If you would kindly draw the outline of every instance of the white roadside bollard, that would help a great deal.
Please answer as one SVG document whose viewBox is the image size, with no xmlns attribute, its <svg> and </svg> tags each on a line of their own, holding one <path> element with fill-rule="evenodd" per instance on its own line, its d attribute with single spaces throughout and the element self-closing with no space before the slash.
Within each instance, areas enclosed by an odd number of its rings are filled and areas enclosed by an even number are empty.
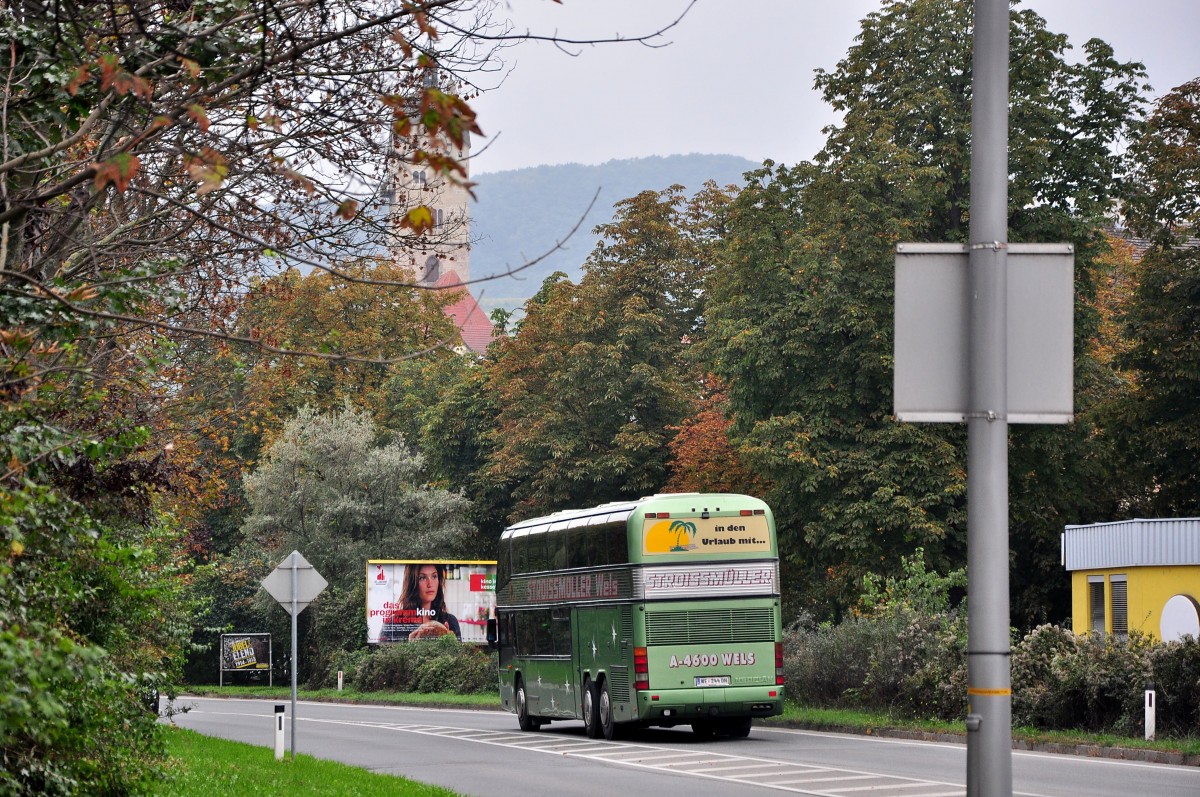
<svg viewBox="0 0 1200 797">
<path fill-rule="evenodd" d="M 1145 740 L 1154 740 L 1156 731 L 1155 702 L 1155 687 L 1152 681 L 1146 684 L 1145 695 Z"/>
<path fill-rule="evenodd" d="M 285 747 L 284 716 L 285 706 L 282 704 L 276 704 L 274 708 L 275 726 L 274 749 L 275 760 L 279 761 L 283 760 Z"/>
<path fill-rule="evenodd" d="M 337 691 L 342 691 L 343 687 L 344 671 L 339 670 L 337 674 Z"/>
</svg>

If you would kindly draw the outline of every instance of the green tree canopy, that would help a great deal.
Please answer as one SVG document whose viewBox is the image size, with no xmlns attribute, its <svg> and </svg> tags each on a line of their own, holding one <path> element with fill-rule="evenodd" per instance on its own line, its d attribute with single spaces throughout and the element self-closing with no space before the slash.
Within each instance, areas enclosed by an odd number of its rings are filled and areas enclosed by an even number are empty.
<svg viewBox="0 0 1200 797">
<path fill-rule="evenodd" d="M 465 521 L 468 505 L 460 495 L 424 485 L 422 460 L 401 439 L 384 436 L 365 413 L 348 408 L 323 414 L 304 407 L 282 430 L 277 440 L 268 448 L 260 464 L 245 480 L 250 511 L 243 525 L 244 535 L 264 548 L 282 555 L 298 548 L 333 584 L 345 588 L 362 579 L 367 558 L 452 558 L 472 552 L 474 529 Z"/>
<path fill-rule="evenodd" d="M 486 365 L 498 412 L 487 469 L 494 483 L 509 485 L 520 516 L 591 502 L 644 495 L 661 487 L 667 479 L 668 445 L 678 423 L 692 411 L 692 394 L 698 392 L 701 373 L 689 374 L 682 356 L 692 341 L 703 336 L 704 277 L 713 266 L 713 248 L 729 195 L 712 184 L 689 201 L 679 185 L 659 192 L 648 191 L 618 203 L 615 221 L 597 229 L 602 239 L 585 264 L 585 276 L 578 285 L 551 278 L 528 307 L 514 334 L 496 344 L 495 360 Z"/>
<path fill-rule="evenodd" d="M 1200 458 L 1200 78 L 1181 85 L 1158 100 L 1142 136 L 1130 150 L 1134 166 L 1125 213 L 1134 230 L 1152 241 L 1136 269 L 1135 299 L 1127 304 L 1123 320 L 1132 345 L 1119 361 L 1134 372 L 1138 387 L 1121 416 L 1131 473 L 1140 474 L 1142 490 L 1135 505 L 1149 516 L 1194 516 L 1200 513 L 1200 477 L 1194 465 Z"/>
<path fill-rule="evenodd" d="M 969 205 L 971 5 L 943 0 L 892 2 L 864 19 L 861 36 L 833 72 L 818 72 L 816 86 L 843 117 L 814 161 L 790 169 L 767 164 L 736 200 L 729 214 L 728 254 L 711 283 L 709 361 L 728 385 L 736 439 L 756 469 L 776 483 L 770 499 L 779 512 L 786 555 L 801 572 L 807 600 L 826 610 L 849 605 L 864 572 L 891 573 L 919 545 L 931 566 L 944 573 L 962 561 L 965 538 L 965 436 L 959 428 L 894 423 L 892 416 L 893 248 L 900 241 L 963 241 Z M 1010 239 L 1069 240 L 1080 246 L 1078 287 L 1082 298 L 1093 293 L 1090 273 L 1103 213 L 1116 195 L 1118 162 L 1109 150 L 1138 120 L 1140 65 L 1116 62 L 1103 42 L 1088 41 L 1082 64 L 1065 60 L 1066 37 L 1050 33 L 1036 13 L 1014 8 L 1012 16 Z M 1013 525 L 1029 535 L 1016 550 L 1045 552 L 1074 508 L 1102 503 L 1105 496 L 1086 495 L 1086 471 L 1096 461 L 1079 448 L 1089 435 L 1086 422 L 1069 430 L 1039 431 L 1027 456 L 1016 432 Z M 1026 482 L 1025 474 L 1062 473 L 1065 467 L 1080 486 L 1052 497 L 1065 481 Z M 1091 366 L 1080 363 L 1080 408 L 1087 409 Z M 1077 328 L 1080 341 L 1091 336 L 1094 318 Z M 1032 578 L 1046 577 L 1040 560 Z"/>
</svg>

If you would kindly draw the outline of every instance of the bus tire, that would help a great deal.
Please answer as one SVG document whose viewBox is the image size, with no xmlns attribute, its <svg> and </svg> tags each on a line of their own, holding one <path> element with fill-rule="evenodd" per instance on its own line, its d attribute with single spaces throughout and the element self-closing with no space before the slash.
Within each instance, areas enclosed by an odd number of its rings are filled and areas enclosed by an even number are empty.
<svg viewBox="0 0 1200 797">
<path fill-rule="evenodd" d="M 715 735 L 716 730 L 714 724 L 709 720 L 699 720 L 692 723 L 692 731 L 695 737 L 699 739 L 706 740 L 712 739 Z"/>
<path fill-rule="evenodd" d="M 531 717 L 528 710 L 527 694 L 522 679 L 518 678 L 516 686 L 515 698 L 517 717 L 519 726 L 522 731 L 535 731 L 540 727 L 540 723 Z"/>
<path fill-rule="evenodd" d="M 596 683 L 588 678 L 584 683 L 582 712 L 587 737 L 593 739 L 599 738 L 603 734 L 598 709 L 600 700 Z"/>
<path fill-rule="evenodd" d="M 614 719 L 612 706 L 607 679 L 604 679 L 598 690 L 598 712 L 601 729 L 604 739 L 612 741 L 617 735 L 616 724 Z"/>
</svg>

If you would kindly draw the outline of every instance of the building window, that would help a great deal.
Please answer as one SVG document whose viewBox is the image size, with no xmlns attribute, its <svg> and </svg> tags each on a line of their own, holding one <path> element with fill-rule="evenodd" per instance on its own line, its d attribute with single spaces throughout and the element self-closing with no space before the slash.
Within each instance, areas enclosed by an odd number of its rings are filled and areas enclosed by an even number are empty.
<svg viewBox="0 0 1200 797">
<path fill-rule="evenodd" d="M 1126 576 L 1122 575 L 1114 575 L 1110 577 L 1112 629 L 1112 633 L 1120 639 L 1126 639 L 1128 635 L 1128 594 Z"/>
<path fill-rule="evenodd" d="M 433 210 L 434 216 L 434 226 L 438 228 L 442 227 L 444 223 L 444 213 L 443 209 L 439 208 Z"/>
<path fill-rule="evenodd" d="M 1089 628 L 1090 632 L 1105 633 L 1106 629 L 1105 620 L 1105 593 L 1104 576 L 1088 576 Z"/>
</svg>

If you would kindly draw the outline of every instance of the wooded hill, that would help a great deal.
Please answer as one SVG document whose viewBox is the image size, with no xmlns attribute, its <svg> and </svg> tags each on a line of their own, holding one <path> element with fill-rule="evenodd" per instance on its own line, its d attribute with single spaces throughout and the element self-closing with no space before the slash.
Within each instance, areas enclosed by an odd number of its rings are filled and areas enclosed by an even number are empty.
<svg viewBox="0 0 1200 797">
<path fill-rule="evenodd" d="M 675 184 L 683 185 L 691 195 L 710 179 L 722 186 L 743 183 L 743 174 L 761 164 L 732 155 L 691 154 L 607 161 L 599 165 L 567 164 L 542 166 L 475 175 L 477 200 L 472 206 L 472 233 L 471 272 L 474 279 L 506 273 L 544 254 L 544 258 L 516 274 L 478 284 L 472 289 L 486 313 L 498 308 L 515 310 L 539 290 L 544 279 L 557 270 L 566 273 L 573 282 L 580 278 L 582 264 L 596 243 L 595 227 L 612 221 L 614 203 L 645 190 L 660 190 Z M 561 248 L 555 249 L 556 243 L 566 238 Z"/>
</svg>

